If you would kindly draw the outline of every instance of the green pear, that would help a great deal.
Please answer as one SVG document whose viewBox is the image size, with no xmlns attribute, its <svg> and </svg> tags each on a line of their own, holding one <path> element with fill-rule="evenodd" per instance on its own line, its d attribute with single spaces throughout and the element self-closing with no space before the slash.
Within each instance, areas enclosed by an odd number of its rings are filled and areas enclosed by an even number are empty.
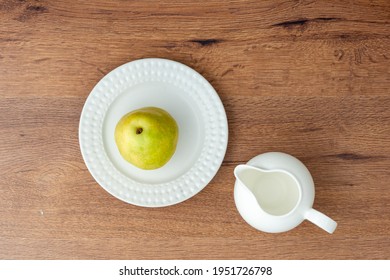
<svg viewBox="0 0 390 280">
<path fill-rule="evenodd" d="M 175 152 L 178 139 L 178 125 L 172 116 L 164 110 L 156 107 L 145 107 L 133 111 L 123 116 L 118 123 L 115 129 L 115 141 L 119 151 L 123 158 L 127 161 L 139 168 L 147 170 L 151 170 L 159 168 L 165 165 L 171 158 Z"/>
</svg>

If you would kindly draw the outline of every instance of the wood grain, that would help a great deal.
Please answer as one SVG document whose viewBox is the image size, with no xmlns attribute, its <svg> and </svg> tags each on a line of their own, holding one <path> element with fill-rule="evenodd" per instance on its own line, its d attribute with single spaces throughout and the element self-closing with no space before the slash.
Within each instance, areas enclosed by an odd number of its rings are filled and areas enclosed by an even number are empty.
<svg viewBox="0 0 390 280">
<path fill-rule="evenodd" d="M 390 194 L 388 184 L 390 180 L 390 7 L 389 1 L 180 1 L 90 1 L 2 0 L 0 4 L 0 195 L 0 259 L 382 259 L 390 259 Z M 178 205 L 155 209 L 147 209 L 126 204 L 109 195 L 94 181 L 83 162 L 78 146 L 78 123 L 83 104 L 94 85 L 110 70 L 128 61 L 147 57 L 160 57 L 176 60 L 189 65 L 206 77 L 216 89 L 226 109 L 229 125 L 229 145 L 222 167 L 210 184 L 196 196 Z M 340 225 L 332 236 L 307 222 L 287 233 L 269 234 L 256 231 L 243 221 L 236 210 L 233 199 L 234 166 L 266 151 L 283 151 L 298 157 L 309 167 L 316 184 L 315 207 L 335 219 Z"/>
</svg>

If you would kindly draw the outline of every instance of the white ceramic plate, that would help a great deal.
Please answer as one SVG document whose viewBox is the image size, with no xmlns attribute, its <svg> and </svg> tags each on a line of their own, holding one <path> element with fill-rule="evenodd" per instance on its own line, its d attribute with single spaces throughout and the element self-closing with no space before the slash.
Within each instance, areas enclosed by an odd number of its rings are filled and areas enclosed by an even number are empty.
<svg viewBox="0 0 390 280">
<path fill-rule="evenodd" d="M 149 58 L 127 63 L 115 69 L 102 78 L 94 88 L 87 99 L 81 114 L 79 129 L 79 137 L 81 152 L 87 167 L 94 178 L 104 189 L 117 198 L 135 205 L 150 207 L 156 207 L 172 205 L 183 201 L 193 196 L 203 189 L 215 175 L 221 165 L 226 151 L 228 138 L 228 127 L 226 115 L 222 102 L 212 86 L 198 73 L 189 67 L 177 62 L 165 59 Z M 115 126 L 122 116 L 133 110 L 148 106 L 153 106 L 162 108 L 170 113 L 178 123 L 179 129 L 179 138 L 176 152 L 168 163 L 159 169 L 148 171 L 137 168 L 122 158 L 115 144 L 114 135 Z"/>
</svg>

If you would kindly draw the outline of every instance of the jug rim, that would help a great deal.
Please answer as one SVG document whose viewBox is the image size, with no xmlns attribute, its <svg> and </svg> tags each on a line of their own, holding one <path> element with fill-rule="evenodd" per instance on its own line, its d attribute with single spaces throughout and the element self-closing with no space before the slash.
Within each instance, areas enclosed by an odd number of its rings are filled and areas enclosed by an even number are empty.
<svg viewBox="0 0 390 280">
<path fill-rule="evenodd" d="M 296 176 L 289 171 L 280 168 L 270 169 L 266 169 L 248 164 L 240 164 L 235 167 L 234 172 L 235 176 L 239 183 L 248 188 L 252 195 L 254 196 L 257 202 L 260 209 L 263 213 L 272 217 L 283 218 L 293 214 L 299 207 L 302 201 L 302 188 L 301 184 L 296 177 Z M 243 167 L 261 171 L 267 173 L 272 173 L 277 172 L 286 174 L 290 176 L 294 181 L 298 189 L 298 197 L 297 201 L 292 209 L 286 213 L 281 215 L 278 215 L 272 214 L 264 210 L 260 205 L 256 198 L 256 197 L 253 193 L 242 181 L 236 174 L 236 169 L 239 167 Z"/>
</svg>

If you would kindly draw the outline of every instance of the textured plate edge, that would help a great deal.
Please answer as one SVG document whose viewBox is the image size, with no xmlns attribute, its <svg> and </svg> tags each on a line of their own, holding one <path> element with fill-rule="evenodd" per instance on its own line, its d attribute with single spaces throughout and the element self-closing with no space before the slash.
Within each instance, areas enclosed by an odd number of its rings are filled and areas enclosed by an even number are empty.
<svg viewBox="0 0 390 280">
<path fill-rule="evenodd" d="M 117 199 L 129 204 L 141 207 L 152 208 L 159 208 L 176 205 L 185 201 L 197 195 L 212 181 L 222 167 L 223 161 L 226 155 L 229 139 L 229 126 L 226 111 L 223 103 L 218 93 L 209 81 L 197 71 L 184 63 L 173 60 L 162 58 L 157 58 L 152 57 L 148 58 L 143 58 L 130 61 L 116 67 L 100 79 L 91 90 L 85 101 L 81 111 L 79 123 L 78 134 L 80 151 L 85 164 L 89 172 L 93 178 L 104 190 Z M 92 93 L 93 93 L 103 79 L 110 76 L 112 72 L 119 71 L 119 69 L 126 67 L 126 65 L 143 61 L 148 61 L 146 60 L 164 61 L 168 63 L 176 64 L 187 69 L 204 81 L 209 88 L 213 93 L 219 106 L 222 110 L 223 119 L 226 137 L 225 136 L 224 145 L 214 171 L 210 175 L 210 177 L 201 184 L 198 184 L 197 190 L 188 196 L 170 203 L 163 203 L 143 204 L 127 200 L 124 198 L 111 191 L 111 189 L 104 186 L 104 182 L 101 182 L 88 165 L 85 155 L 86 153 L 83 149 L 82 145 L 81 128 L 82 122 L 85 117 L 85 109 Z"/>
</svg>

